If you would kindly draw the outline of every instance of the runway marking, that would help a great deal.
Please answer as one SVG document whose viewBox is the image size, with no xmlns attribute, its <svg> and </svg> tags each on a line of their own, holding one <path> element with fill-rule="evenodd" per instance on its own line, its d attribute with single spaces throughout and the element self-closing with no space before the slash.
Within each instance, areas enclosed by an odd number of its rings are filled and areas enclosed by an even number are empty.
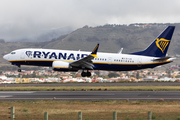
<svg viewBox="0 0 180 120">
<path fill-rule="evenodd" d="M 0 98 L 12 97 L 12 95 L 8 95 L 10 96 L 0 96 Z"/>
<path fill-rule="evenodd" d="M 0 91 L 0 93 L 35 93 L 35 91 L 2 91 L 4 92 Z"/>
</svg>

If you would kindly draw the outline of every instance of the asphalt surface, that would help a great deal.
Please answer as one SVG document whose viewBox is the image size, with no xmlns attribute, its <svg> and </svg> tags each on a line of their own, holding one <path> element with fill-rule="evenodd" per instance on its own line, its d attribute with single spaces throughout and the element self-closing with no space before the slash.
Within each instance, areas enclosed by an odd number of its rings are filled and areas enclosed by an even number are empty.
<svg viewBox="0 0 180 120">
<path fill-rule="evenodd" d="M 31 83 L 25 84 L 0 84 L 0 87 L 17 87 L 19 86 L 24 87 L 22 86 L 26 87 L 35 86 L 41 87 L 46 86 L 52 87 L 51 86 L 53 87 L 54 86 L 180 86 L 180 82 L 152 82 L 140 83 L 136 82 L 138 83 L 42 83 L 36 84 L 38 83 L 34 84 L 36 83 L 30 84 Z"/>
<path fill-rule="evenodd" d="M 180 100 L 180 91 L 0 91 L 0 100 L 79 100 L 83 101 L 102 100 L 144 100 L 158 100 L 162 99 L 172 101 Z"/>
</svg>

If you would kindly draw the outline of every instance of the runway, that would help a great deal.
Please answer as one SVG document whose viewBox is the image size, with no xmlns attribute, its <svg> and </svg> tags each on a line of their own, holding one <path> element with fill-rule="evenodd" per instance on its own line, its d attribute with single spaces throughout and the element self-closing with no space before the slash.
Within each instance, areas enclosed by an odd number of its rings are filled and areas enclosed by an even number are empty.
<svg viewBox="0 0 180 120">
<path fill-rule="evenodd" d="M 176 100 L 180 100 L 180 91 L 0 91 L 0 100 L 77 100 L 84 101 L 103 100 L 145 100 L 158 100 L 162 99 L 172 101 Z"/>
<path fill-rule="evenodd" d="M 0 84 L 0 87 L 19 87 L 17 86 L 26 87 L 30 87 L 35 86 L 42 87 L 47 86 L 51 87 L 58 86 L 180 86 L 180 82 L 146 82 L 142 83 L 138 82 L 140 83 L 136 82 L 137 83 L 130 82 L 132 83 L 42 83 L 36 84 L 38 83 L 34 84 L 36 83 L 20 84 Z"/>
</svg>

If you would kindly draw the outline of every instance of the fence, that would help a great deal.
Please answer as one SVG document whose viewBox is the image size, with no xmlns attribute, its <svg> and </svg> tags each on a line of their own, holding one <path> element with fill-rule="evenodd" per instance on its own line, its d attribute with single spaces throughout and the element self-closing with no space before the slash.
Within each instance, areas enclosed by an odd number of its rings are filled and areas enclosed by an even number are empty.
<svg viewBox="0 0 180 120">
<path fill-rule="evenodd" d="M 15 111 L 15 107 L 11 107 L 10 110 L 11 110 L 10 114 L 11 114 L 9 118 L 12 120 L 15 120 L 16 119 L 15 114 L 16 116 Z M 78 120 L 82 120 L 83 116 L 82 112 L 80 112 L 82 111 L 78 112 L 77 116 L 78 118 Z M 112 117 L 113 120 L 117 120 L 117 116 L 118 118 L 117 113 L 118 112 L 113 112 Z M 152 120 L 152 114 L 150 110 L 148 113 L 148 120 Z M 48 120 L 48 112 L 45 112 L 44 115 L 44 120 Z M 85 120 L 92 120 L 89 118 L 85 118 Z M 60 117 L 59 119 L 61 119 Z"/>
<path fill-rule="evenodd" d="M 84 114 L 80 111 L 81 112 L 71 114 L 69 115 L 65 115 L 59 114 L 53 117 L 52 116 L 48 116 L 48 112 L 44 112 L 44 116 L 37 115 L 40 117 L 35 119 L 41 119 L 48 120 L 48 117 L 51 120 L 55 119 L 64 120 L 92 120 L 96 119 L 101 120 L 107 119 L 105 120 L 132 120 L 130 119 L 137 120 L 135 119 L 140 120 L 142 120 L 142 118 L 137 117 L 139 116 L 143 117 L 143 120 L 145 119 L 148 120 L 152 120 L 156 119 L 152 114 L 152 113 L 150 110 L 148 113 L 140 114 L 139 115 L 136 113 L 120 113 L 116 112 L 110 113 L 111 112 L 102 113 L 98 113 L 98 117 L 96 114 L 96 116 L 92 116 L 92 113 L 91 115 L 89 114 L 88 116 L 88 113 L 84 113 Z M 28 117 L 32 115 L 27 116 L 23 116 L 23 114 L 17 115 L 19 114 L 15 114 L 15 107 L 10 107 L 12 108 L 8 108 L 10 109 L 10 113 L 9 118 L 10 120 L 21 119 L 33 119 Z M 178 118 L 177 116 L 176 120 L 180 120 L 179 116 Z M 105 118 L 103 117 L 106 116 Z"/>
</svg>

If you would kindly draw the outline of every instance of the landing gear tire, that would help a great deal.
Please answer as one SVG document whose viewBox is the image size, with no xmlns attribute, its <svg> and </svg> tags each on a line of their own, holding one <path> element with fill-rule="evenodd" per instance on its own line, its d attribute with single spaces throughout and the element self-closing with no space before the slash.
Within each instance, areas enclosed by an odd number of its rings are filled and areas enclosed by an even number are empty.
<svg viewBox="0 0 180 120">
<path fill-rule="evenodd" d="M 18 69 L 18 72 L 21 72 L 21 69 Z"/>
<path fill-rule="evenodd" d="M 83 77 L 90 77 L 91 76 L 91 72 L 82 72 L 81 75 Z"/>
<path fill-rule="evenodd" d="M 87 72 L 87 77 L 90 77 L 91 76 L 91 72 Z"/>
<path fill-rule="evenodd" d="M 21 72 L 21 65 L 17 64 L 15 64 L 18 68 L 18 70 L 16 71 Z"/>
<path fill-rule="evenodd" d="M 81 75 L 82 77 L 86 77 L 87 76 L 86 72 L 82 72 Z"/>
</svg>

